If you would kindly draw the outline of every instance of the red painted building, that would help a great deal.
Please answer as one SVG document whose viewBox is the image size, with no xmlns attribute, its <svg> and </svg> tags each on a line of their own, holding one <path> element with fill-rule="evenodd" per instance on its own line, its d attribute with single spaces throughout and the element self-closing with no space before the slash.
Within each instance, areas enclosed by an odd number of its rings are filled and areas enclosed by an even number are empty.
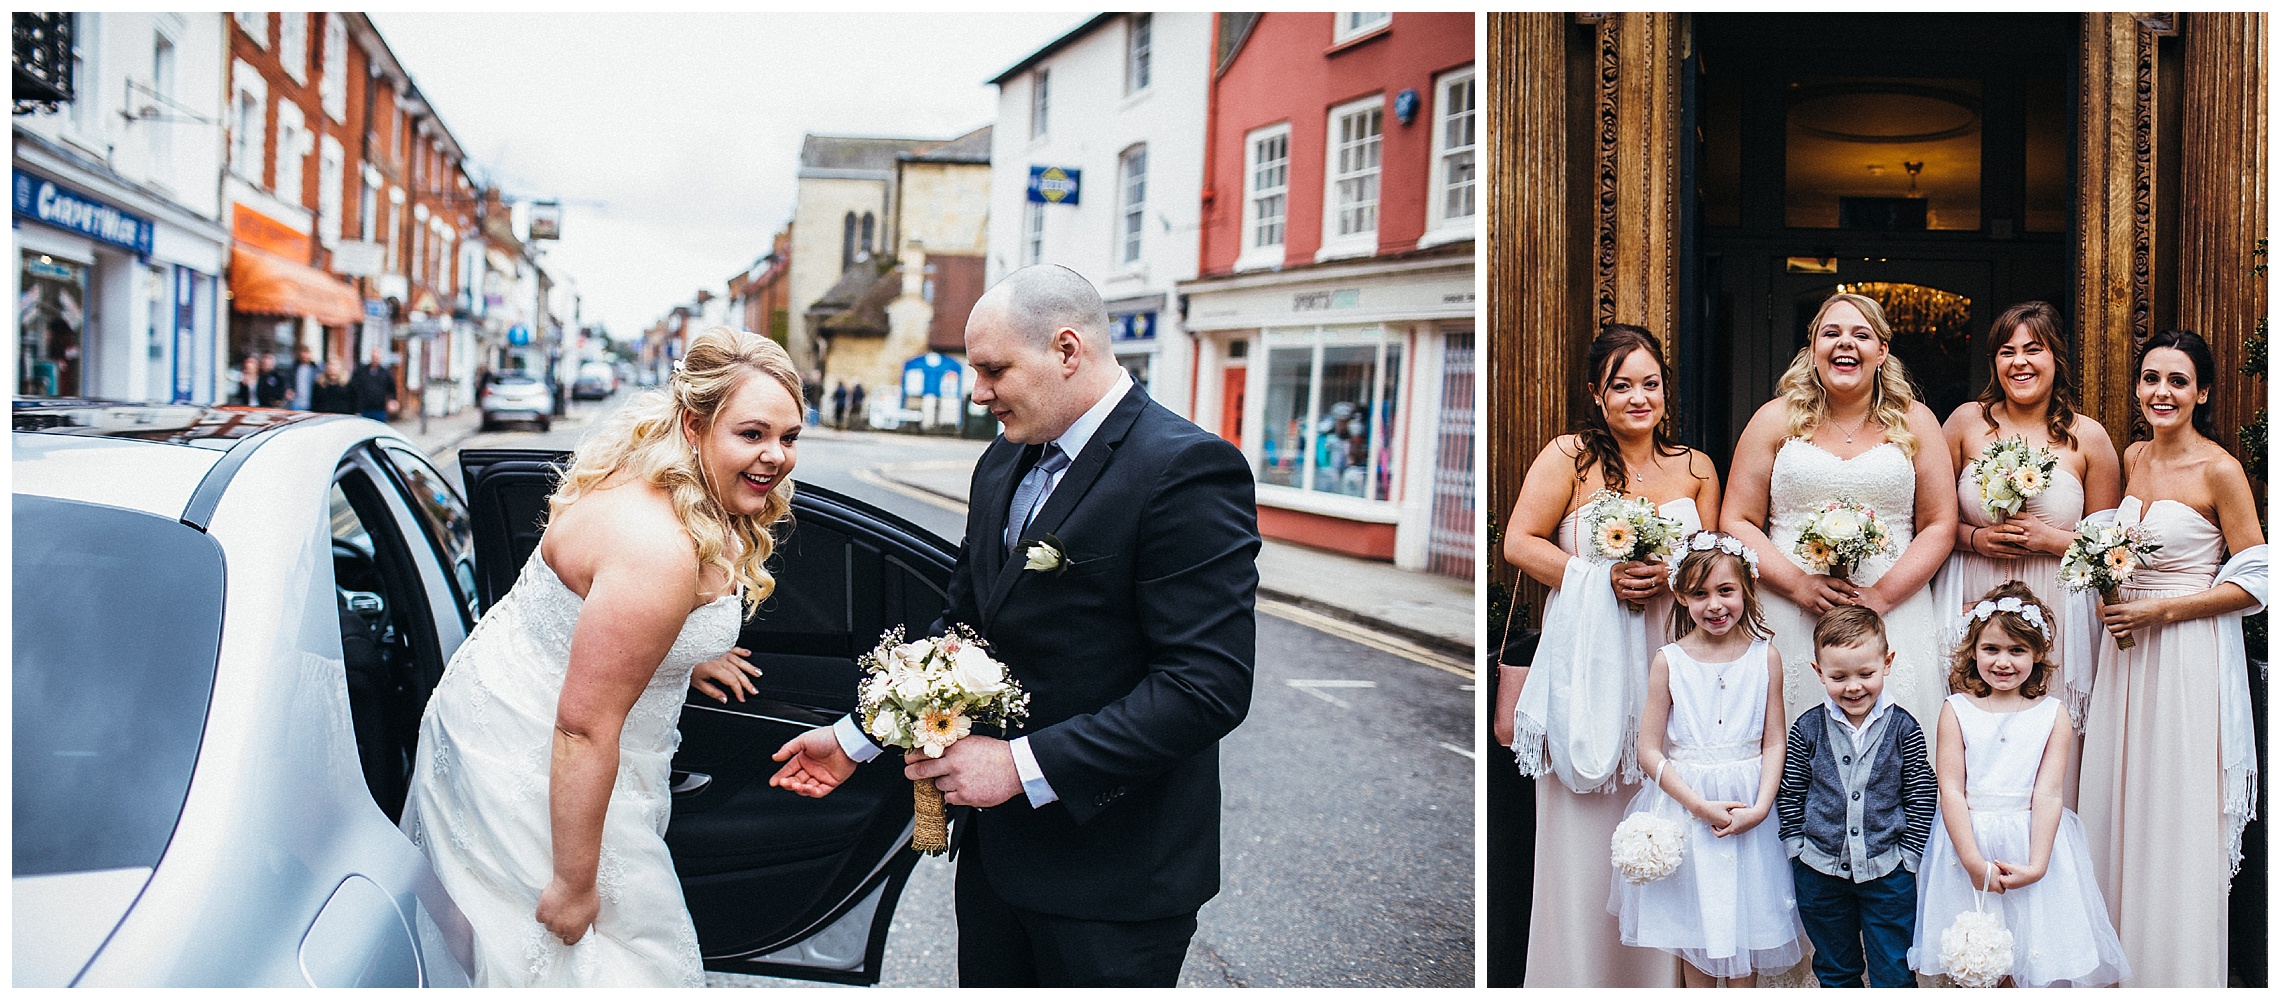
<svg viewBox="0 0 2280 1000">
<path fill-rule="evenodd" d="M 1477 518 L 1472 498 L 1474 233 L 1481 197 L 1472 13 L 1278 13 L 1217 15 L 1204 185 L 1199 278 L 1179 285 L 1188 302 L 1185 326 L 1199 338 L 1195 415 L 1243 448 L 1258 476 L 1261 531 L 1272 537 L 1469 578 Z"/>
</svg>

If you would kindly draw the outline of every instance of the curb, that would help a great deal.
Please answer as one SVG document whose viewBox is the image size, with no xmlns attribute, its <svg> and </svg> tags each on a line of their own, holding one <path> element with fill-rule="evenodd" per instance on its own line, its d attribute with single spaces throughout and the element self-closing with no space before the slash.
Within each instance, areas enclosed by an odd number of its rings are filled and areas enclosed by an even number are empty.
<svg viewBox="0 0 2280 1000">
<path fill-rule="evenodd" d="M 1476 646 L 1471 642 L 1455 639 L 1396 623 L 1352 609 L 1262 585 L 1257 590 L 1259 596 L 1319 613 L 1410 643 L 1423 649 L 1470 663 L 1476 658 Z M 968 497 L 889 475 L 885 477 L 903 486 L 964 505 Z"/>
</svg>

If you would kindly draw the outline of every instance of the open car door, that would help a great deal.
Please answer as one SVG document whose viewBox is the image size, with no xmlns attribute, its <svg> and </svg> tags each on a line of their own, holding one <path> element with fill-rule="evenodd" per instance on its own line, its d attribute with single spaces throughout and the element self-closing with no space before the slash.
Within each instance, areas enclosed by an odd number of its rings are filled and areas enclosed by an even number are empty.
<svg viewBox="0 0 2280 1000">
<path fill-rule="evenodd" d="M 666 836 L 709 970 L 864 985 L 876 984 L 892 910 L 919 854 L 906 847 L 912 822 L 912 789 L 898 766 L 865 766 L 826 799 L 807 799 L 769 785 L 773 753 L 789 738 L 853 710 L 860 669 L 854 661 L 895 624 L 922 635 L 943 609 L 956 548 L 922 528 L 853 498 L 799 483 L 794 494 L 792 525 L 769 562 L 779 586 L 742 630 L 739 642 L 762 672 L 757 696 L 724 705 L 692 692 L 680 721 L 681 743 L 674 761 L 673 812 Z M 472 518 L 480 599 L 485 610 L 507 591 L 539 541 L 548 496 L 568 452 L 495 449 L 459 453 Z"/>
</svg>

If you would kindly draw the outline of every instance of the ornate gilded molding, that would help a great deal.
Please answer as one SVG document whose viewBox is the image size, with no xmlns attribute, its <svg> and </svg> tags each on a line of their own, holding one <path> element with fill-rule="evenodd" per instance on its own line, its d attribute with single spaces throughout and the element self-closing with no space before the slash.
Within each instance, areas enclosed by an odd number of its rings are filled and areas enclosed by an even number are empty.
<svg viewBox="0 0 2280 1000">
<path fill-rule="evenodd" d="M 2129 372 L 2136 344 L 2152 332 L 2155 270 L 2154 230 L 2159 36 L 2174 31 L 2173 16 L 2097 12 L 2084 14 L 2080 60 L 2080 125 L 2077 218 L 2080 236 L 2076 314 L 2079 331 L 2083 409 L 2118 434 L 2130 425 Z"/>
<path fill-rule="evenodd" d="M 1616 321 L 1641 324 L 1668 339 L 1676 321 L 1679 78 L 1681 14 L 1629 12 L 1575 16 L 1578 22 L 1596 26 L 1593 45 L 1594 89 L 1592 112 L 1594 146 L 1592 267 L 1593 271 L 1592 329 Z"/>
</svg>

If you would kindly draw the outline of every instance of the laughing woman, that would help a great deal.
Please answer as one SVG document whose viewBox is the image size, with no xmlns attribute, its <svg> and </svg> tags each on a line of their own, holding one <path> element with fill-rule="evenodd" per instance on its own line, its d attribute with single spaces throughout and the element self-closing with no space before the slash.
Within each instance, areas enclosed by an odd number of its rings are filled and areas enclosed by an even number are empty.
<svg viewBox="0 0 2280 1000">
<path fill-rule="evenodd" d="M 1813 670 L 1812 632 L 1821 615 L 1840 605 L 1863 604 L 1884 616 L 1896 661 L 1886 680 L 1887 697 L 1924 724 L 1936 719 L 1947 691 L 1937 635 L 1942 620 L 1927 586 L 1952 547 L 1956 517 L 1955 475 L 1935 415 L 1916 399 L 1907 373 L 1890 350 L 1892 331 L 1875 299 L 1841 292 L 1824 301 L 1810 328 L 1809 338 L 1779 382 L 1781 395 L 1758 409 L 1735 447 L 1723 528 L 1761 553 L 1763 607 L 1784 665 L 1786 723 L 1826 698 Z M 1797 547 L 1806 516 L 1839 499 L 1872 507 L 1887 526 L 1890 548 L 1854 569 L 1849 579 L 1811 571 Z"/>
<path fill-rule="evenodd" d="M 1964 609 L 2001 582 L 2018 579 L 2051 607 L 2060 607 L 2059 558 L 2076 537 L 2076 525 L 2085 514 L 2114 508 L 2121 496 L 2121 465 L 2105 427 L 2078 411 L 2067 362 L 2068 350 L 2057 310 L 2048 303 L 2031 300 L 2006 309 L 1991 326 L 1988 384 L 1977 399 L 1954 410 L 1945 424 L 1946 445 L 1957 469 L 1960 518 L 1955 530 L 1955 547 L 1934 587 L 1942 619 L 1954 631 Z M 1979 481 L 1970 468 L 1992 442 L 2018 438 L 2057 457 L 2057 469 L 2018 513 L 1997 519 L 1981 500 Z M 2049 661 L 2065 669 L 2089 670 L 2089 660 L 2070 660 L 2061 637 L 2056 637 Z M 2076 769 L 2068 768 L 2067 801 L 2074 801 Z M 2068 705 L 2078 724 L 2084 705 Z"/>
<path fill-rule="evenodd" d="M 2241 618 L 2262 609 L 2267 593 L 2266 548 L 2249 482 L 2239 462 L 2214 440 L 2209 398 L 2215 364 L 2206 342 L 2191 332 L 2168 331 L 2149 338 L 2139 356 L 2134 394 L 2152 439 L 2131 444 L 2124 455 L 2127 494 L 2112 517 L 2117 524 L 2137 524 L 2156 545 L 2112 603 L 2097 611 L 2108 635 L 2083 638 L 2076 656 L 2095 650 L 2095 686 L 2089 692 L 2079 808 L 2101 889 L 2133 970 L 2123 986 L 2220 987 L 2227 984 L 2227 892 L 2238 865 L 2243 828 L 2253 814 L 2257 766 Z M 2133 648 L 2119 649 L 2114 637 L 2132 636 Z"/>
<path fill-rule="evenodd" d="M 1579 432 L 1557 438 L 1533 461 L 1509 523 L 1505 558 L 1552 591 L 1543 619 L 1544 635 L 1533 669 L 1500 667 L 1496 736 L 1514 747 L 1524 773 L 1537 779 L 1534 891 L 1525 986 L 1678 986 L 1678 963 L 1665 952 L 1621 946 L 1617 922 L 1607 909 L 1610 838 L 1629 797 L 1613 794 L 1624 783 L 1638 781 L 1634 754 L 1651 650 L 1667 641 L 1671 603 L 1664 564 L 1647 560 L 1610 564 L 1580 555 L 1578 509 L 1602 488 L 1653 502 L 1688 533 L 1718 522 L 1721 490 L 1709 457 L 1672 441 L 1666 425 L 1668 371 L 1657 339 L 1640 327 L 1610 323 L 1590 346 L 1586 358 L 1594 406 L 1586 407 Z M 1641 603 L 1644 613 L 1627 610 L 1624 601 Z"/>
</svg>

